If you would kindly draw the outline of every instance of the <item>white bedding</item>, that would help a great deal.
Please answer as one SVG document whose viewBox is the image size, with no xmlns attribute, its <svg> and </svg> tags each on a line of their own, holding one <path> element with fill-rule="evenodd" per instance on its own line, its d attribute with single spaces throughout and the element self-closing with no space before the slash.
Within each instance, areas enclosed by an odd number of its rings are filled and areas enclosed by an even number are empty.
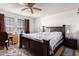
<svg viewBox="0 0 79 59">
<path fill-rule="evenodd" d="M 56 48 L 54 48 L 57 44 L 62 38 L 62 32 L 39 32 L 41 33 L 37 33 L 27 34 L 23 33 L 23 37 L 29 38 L 35 40 L 42 40 L 40 41 L 46 40 L 50 40 L 50 47 L 53 52 L 54 49 Z"/>
</svg>

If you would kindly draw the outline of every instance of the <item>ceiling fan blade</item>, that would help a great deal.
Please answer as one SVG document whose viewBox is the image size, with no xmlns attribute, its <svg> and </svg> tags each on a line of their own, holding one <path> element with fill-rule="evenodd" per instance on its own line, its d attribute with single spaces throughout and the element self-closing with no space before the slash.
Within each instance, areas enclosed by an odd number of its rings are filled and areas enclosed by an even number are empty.
<svg viewBox="0 0 79 59">
<path fill-rule="evenodd" d="M 26 3 L 22 3 L 26 6 L 28 6 L 28 4 Z"/>
<path fill-rule="evenodd" d="M 23 11 L 27 9 L 28 9 L 30 8 L 25 8 L 23 9 L 21 10 Z"/>
<path fill-rule="evenodd" d="M 42 9 L 35 7 L 33 7 L 33 9 L 41 11 Z"/>
<path fill-rule="evenodd" d="M 33 10 L 34 9 L 30 8 L 32 14 L 33 14 Z"/>
</svg>

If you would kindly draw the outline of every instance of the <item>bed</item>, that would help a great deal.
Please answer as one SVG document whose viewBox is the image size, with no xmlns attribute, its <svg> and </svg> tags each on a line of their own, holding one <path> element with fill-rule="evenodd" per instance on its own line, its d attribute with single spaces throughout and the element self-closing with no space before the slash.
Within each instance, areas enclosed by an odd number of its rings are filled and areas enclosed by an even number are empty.
<svg viewBox="0 0 79 59">
<path fill-rule="evenodd" d="M 53 27 L 47 27 L 43 28 L 43 32 L 38 33 L 34 33 L 28 34 L 24 33 L 20 34 L 20 48 L 24 48 L 34 54 L 34 55 L 41 56 L 43 55 L 44 56 L 54 55 L 56 51 L 63 42 L 65 38 L 65 25 L 61 26 Z M 45 28 L 50 29 L 50 32 L 45 32 Z"/>
</svg>

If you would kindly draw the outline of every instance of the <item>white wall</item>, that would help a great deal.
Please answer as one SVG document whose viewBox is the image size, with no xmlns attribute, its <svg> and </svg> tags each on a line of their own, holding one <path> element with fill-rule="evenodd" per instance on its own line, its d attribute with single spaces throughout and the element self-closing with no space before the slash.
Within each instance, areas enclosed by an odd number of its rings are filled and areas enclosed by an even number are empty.
<svg viewBox="0 0 79 59">
<path fill-rule="evenodd" d="M 35 19 L 33 18 L 29 18 L 30 20 L 30 33 L 35 33 Z"/>
<path fill-rule="evenodd" d="M 71 27 L 71 32 L 75 34 L 71 35 L 72 36 L 76 37 L 75 36 L 79 37 L 76 35 L 79 31 L 79 14 L 75 13 L 78 11 L 74 10 L 70 10 L 72 11 L 68 11 L 57 14 L 53 15 L 46 16 L 39 19 L 37 19 L 35 25 L 36 23 L 36 27 L 37 31 L 35 32 L 39 32 L 43 30 L 41 29 L 43 25 L 44 26 L 60 26 L 64 24 L 72 26 Z"/>
<path fill-rule="evenodd" d="M 35 32 L 40 32 L 41 28 L 41 19 L 36 19 L 35 22 Z"/>
<path fill-rule="evenodd" d="M 28 19 L 30 20 L 30 31 L 31 33 L 35 32 L 34 29 L 35 28 L 34 25 L 35 24 L 34 21 L 35 21 L 34 18 L 32 18 L 20 15 L 13 13 L 5 11 L 0 9 L 0 13 L 4 14 L 6 18 L 7 17 L 11 17 L 15 19 L 15 24 L 18 18 L 19 19 L 23 19 L 21 20 Z M 15 31 L 16 33 L 16 28 Z M 16 27 L 16 26 L 15 25 L 15 27 Z"/>
</svg>

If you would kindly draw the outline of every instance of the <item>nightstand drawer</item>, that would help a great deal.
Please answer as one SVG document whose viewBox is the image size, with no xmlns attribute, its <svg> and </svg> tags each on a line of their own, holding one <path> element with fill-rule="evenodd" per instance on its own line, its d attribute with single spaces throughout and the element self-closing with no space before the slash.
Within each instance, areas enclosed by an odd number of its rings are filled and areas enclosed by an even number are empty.
<svg viewBox="0 0 79 59">
<path fill-rule="evenodd" d="M 77 48 L 77 40 L 73 39 L 68 39 L 67 37 L 64 41 L 65 45 L 72 48 Z"/>
</svg>

